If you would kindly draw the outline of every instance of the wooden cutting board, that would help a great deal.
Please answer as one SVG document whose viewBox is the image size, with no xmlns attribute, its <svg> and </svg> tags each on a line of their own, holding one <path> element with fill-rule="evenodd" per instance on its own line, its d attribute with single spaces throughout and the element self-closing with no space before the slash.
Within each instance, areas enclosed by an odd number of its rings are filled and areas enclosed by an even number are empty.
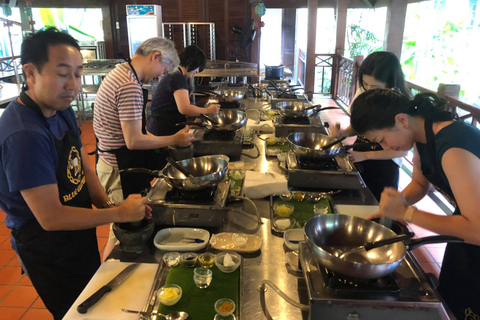
<svg viewBox="0 0 480 320">
<path fill-rule="evenodd" d="M 105 295 L 93 306 L 89 308 L 87 314 L 81 314 L 77 312 L 77 306 L 110 281 L 131 263 L 115 261 L 108 261 L 102 264 L 88 284 L 72 306 L 63 319 L 66 320 L 136 320 L 140 317 L 135 314 L 128 314 L 121 311 L 122 308 L 134 310 L 143 310 L 146 304 L 151 289 L 158 264 L 150 264 L 144 263 L 140 264 L 126 280 L 113 290 Z"/>
</svg>

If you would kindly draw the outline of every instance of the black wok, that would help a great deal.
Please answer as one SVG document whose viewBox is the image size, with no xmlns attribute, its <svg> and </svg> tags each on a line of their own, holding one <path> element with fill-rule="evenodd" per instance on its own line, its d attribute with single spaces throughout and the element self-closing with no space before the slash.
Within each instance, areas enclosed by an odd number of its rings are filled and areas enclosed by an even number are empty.
<svg viewBox="0 0 480 320">
<path fill-rule="evenodd" d="M 184 168 L 186 172 L 190 173 L 194 177 L 188 177 L 168 163 L 163 170 L 152 170 L 141 168 L 130 168 L 121 170 L 121 172 L 146 173 L 151 175 L 154 177 L 162 178 L 169 182 L 173 187 L 184 190 L 198 190 L 207 187 L 212 187 L 217 185 L 225 179 L 228 168 L 228 161 L 226 156 L 220 155 L 208 155 L 210 156 L 205 156 L 176 161 L 178 165 Z"/>
<path fill-rule="evenodd" d="M 307 221 L 304 229 L 306 244 L 320 264 L 332 270 L 349 277 L 371 279 L 379 278 L 394 272 L 403 260 L 407 250 L 411 250 L 423 244 L 445 242 L 463 242 L 464 240 L 455 237 L 445 236 L 437 236 L 411 240 L 406 240 L 370 250 L 367 255 L 368 261 L 356 262 L 339 259 L 342 253 L 365 243 L 392 237 L 397 233 L 375 222 L 357 217 L 337 214 L 328 214 L 315 217 Z"/>
<path fill-rule="evenodd" d="M 296 132 L 288 135 L 287 139 L 291 149 L 296 155 L 309 158 L 322 159 L 333 158 L 341 153 L 343 153 L 352 148 L 359 146 L 363 147 L 377 145 L 374 143 L 364 143 L 352 145 L 342 145 L 339 139 L 318 133 Z M 337 141 L 339 142 L 331 146 L 331 144 Z"/>
<path fill-rule="evenodd" d="M 336 107 L 326 107 L 322 108 L 321 105 L 312 105 L 308 102 L 296 101 L 284 101 L 276 103 L 276 107 L 279 111 L 280 115 L 286 117 L 294 117 L 292 118 L 306 117 L 310 116 L 323 110 L 338 109 L 340 108 Z"/>
<path fill-rule="evenodd" d="M 177 124 L 177 126 L 182 125 L 196 125 L 205 126 L 208 130 L 227 131 L 235 131 L 241 128 L 245 125 L 247 120 L 247 116 L 245 112 L 238 110 L 228 109 L 226 110 L 221 110 L 217 113 L 208 114 L 207 117 L 200 117 L 201 123 L 193 122 L 186 122 Z"/>
</svg>

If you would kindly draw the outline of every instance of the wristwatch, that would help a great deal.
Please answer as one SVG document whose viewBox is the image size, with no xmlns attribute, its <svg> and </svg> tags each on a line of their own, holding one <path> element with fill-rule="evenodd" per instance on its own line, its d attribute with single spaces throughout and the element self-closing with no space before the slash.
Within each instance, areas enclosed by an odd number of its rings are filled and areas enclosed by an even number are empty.
<svg viewBox="0 0 480 320">
<path fill-rule="evenodd" d="M 409 206 L 405 212 L 404 221 L 408 222 L 412 222 L 413 216 L 417 209 L 415 206 Z"/>
<path fill-rule="evenodd" d="M 103 208 L 107 208 L 112 205 L 115 206 L 115 204 L 112 200 L 108 200 L 103 206 Z"/>
</svg>

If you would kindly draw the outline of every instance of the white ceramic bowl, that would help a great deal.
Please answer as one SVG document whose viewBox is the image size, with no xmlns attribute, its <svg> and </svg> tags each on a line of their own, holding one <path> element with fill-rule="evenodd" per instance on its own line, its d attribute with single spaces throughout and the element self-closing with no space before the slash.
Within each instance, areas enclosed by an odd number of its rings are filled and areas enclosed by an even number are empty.
<svg viewBox="0 0 480 320">
<path fill-rule="evenodd" d="M 166 306 L 171 306 L 175 304 L 179 301 L 182 296 L 182 289 L 180 286 L 173 284 L 167 284 L 160 288 L 159 292 L 158 293 L 158 298 L 161 303 Z M 175 288 L 179 290 L 178 296 L 176 298 L 167 300 L 168 299 L 163 299 L 162 296 L 167 288 Z"/>
<path fill-rule="evenodd" d="M 236 263 L 232 266 L 228 266 L 228 267 L 224 266 L 224 259 L 227 252 L 222 252 L 218 254 L 215 257 L 214 261 L 219 270 L 225 273 L 231 273 L 233 272 L 240 266 L 241 262 L 241 256 L 236 253 L 232 252 L 227 253 L 231 256 L 231 257 L 234 263 Z"/>
<path fill-rule="evenodd" d="M 223 317 L 227 317 L 231 315 L 235 310 L 235 303 L 230 299 L 226 298 L 222 298 L 216 301 L 214 306 L 217 313 L 218 314 Z M 232 309 L 230 311 L 226 312 L 222 312 L 217 309 L 226 302 L 227 302 L 232 305 Z"/>
<path fill-rule="evenodd" d="M 291 250 L 298 250 L 299 248 L 299 244 L 300 242 L 304 242 L 304 229 L 290 229 L 285 231 L 284 236 L 284 241 L 286 246 Z"/>
</svg>

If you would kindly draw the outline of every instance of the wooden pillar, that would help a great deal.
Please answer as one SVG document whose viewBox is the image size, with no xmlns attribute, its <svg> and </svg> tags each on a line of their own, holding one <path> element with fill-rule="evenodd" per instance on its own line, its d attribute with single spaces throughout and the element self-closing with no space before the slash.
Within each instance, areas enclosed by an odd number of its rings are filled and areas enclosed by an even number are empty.
<svg viewBox="0 0 480 320">
<path fill-rule="evenodd" d="M 336 15 L 336 40 L 334 61 L 332 75 L 332 80 L 331 95 L 334 100 L 337 97 L 338 79 L 340 63 L 340 59 L 344 54 L 345 48 L 346 28 L 347 16 L 348 4 L 348 0 L 337 0 Z"/>
<path fill-rule="evenodd" d="M 384 50 L 395 53 L 400 59 L 403 40 L 404 29 L 406 16 L 406 12 L 408 0 L 389 0 L 387 7 L 387 14 L 385 35 L 384 46 Z"/>
<path fill-rule="evenodd" d="M 255 12 L 255 7 L 251 5 L 251 16 L 254 20 L 255 23 L 256 35 L 251 45 L 251 59 L 250 61 L 257 64 L 257 74 L 260 75 L 260 45 L 262 29 L 261 24 L 261 17 L 258 16 Z M 250 82 L 255 83 L 259 81 L 259 77 L 251 77 L 251 78 Z"/>
<path fill-rule="evenodd" d="M 314 91 L 315 69 L 315 64 L 316 56 L 315 58 L 316 34 L 316 25 L 318 4 L 318 0 L 308 0 L 308 24 L 307 39 L 306 60 L 305 83 L 305 91 Z M 312 94 L 309 94 L 309 98 L 312 99 Z"/>
</svg>

